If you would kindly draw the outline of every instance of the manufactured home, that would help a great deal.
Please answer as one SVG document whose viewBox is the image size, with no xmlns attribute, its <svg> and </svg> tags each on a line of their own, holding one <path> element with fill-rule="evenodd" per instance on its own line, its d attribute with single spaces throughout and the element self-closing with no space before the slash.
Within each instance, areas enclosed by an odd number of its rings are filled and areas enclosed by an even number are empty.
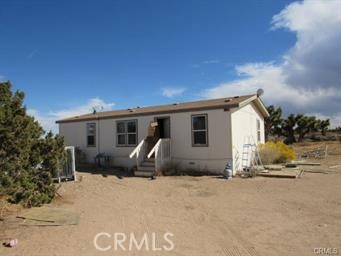
<svg viewBox="0 0 341 256">
<path fill-rule="evenodd" d="M 122 166 L 130 169 L 134 168 L 136 175 L 146 176 L 154 174 L 171 164 L 175 164 L 182 169 L 190 169 L 205 172 L 222 173 L 227 163 L 231 165 L 234 173 L 250 165 L 253 147 L 259 143 L 264 143 L 264 118 L 268 116 L 266 108 L 258 95 L 239 96 L 155 106 L 130 108 L 129 109 L 90 113 L 57 121 L 59 125 L 59 133 L 64 136 L 67 145 L 77 147 L 85 153 L 88 162 L 94 162 L 96 156 L 101 155 L 109 156 L 110 164 L 114 166 Z"/>
</svg>

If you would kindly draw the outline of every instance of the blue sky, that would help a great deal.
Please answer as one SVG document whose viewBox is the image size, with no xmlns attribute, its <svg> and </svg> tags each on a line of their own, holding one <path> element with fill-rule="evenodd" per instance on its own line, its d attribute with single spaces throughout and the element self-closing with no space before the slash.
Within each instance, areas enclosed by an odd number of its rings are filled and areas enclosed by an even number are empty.
<svg viewBox="0 0 341 256">
<path fill-rule="evenodd" d="M 295 47 L 299 31 L 287 24 L 280 24 L 291 16 L 280 17 L 279 21 L 274 20 L 274 16 L 284 10 L 292 1 L 269 0 L 249 1 L 199 1 L 162 1 L 86 1 L 0 0 L 0 59 L 0 76 L 2 80 L 11 80 L 15 88 L 26 92 L 26 105 L 38 119 L 51 119 L 74 113 L 70 109 L 90 112 L 91 104 L 103 104 L 106 109 L 139 106 L 222 96 L 250 91 L 254 92 L 255 88 L 250 86 L 245 90 L 235 90 L 234 82 L 252 77 L 255 68 L 268 70 L 283 65 L 285 56 Z M 314 110 L 312 111 L 326 116 L 326 111 Z M 271 96 L 264 99 L 271 103 Z M 280 99 L 273 103 L 282 103 Z"/>
</svg>

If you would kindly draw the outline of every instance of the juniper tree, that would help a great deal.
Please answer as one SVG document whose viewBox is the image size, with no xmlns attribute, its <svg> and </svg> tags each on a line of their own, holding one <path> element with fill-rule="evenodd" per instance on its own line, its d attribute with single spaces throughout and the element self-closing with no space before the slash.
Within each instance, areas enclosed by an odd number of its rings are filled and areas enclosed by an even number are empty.
<svg viewBox="0 0 341 256">
<path fill-rule="evenodd" d="M 65 160 L 64 145 L 63 139 L 59 136 L 55 136 L 51 133 L 45 134 L 44 130 L 37 121 L 26 113 L 26 109 L 23 104 L 24 97 L 24 93 L 20 91 L 11 92 L 11 82 L 0 83 L 0 193 L 4 193 L 9 195 L 11 201 L 16 203 L 20 202 L 27 206 L 37 206 L 51 201 L 55 193 L 55 188 L 51 176 L 61 169 Z"/>
</svg>

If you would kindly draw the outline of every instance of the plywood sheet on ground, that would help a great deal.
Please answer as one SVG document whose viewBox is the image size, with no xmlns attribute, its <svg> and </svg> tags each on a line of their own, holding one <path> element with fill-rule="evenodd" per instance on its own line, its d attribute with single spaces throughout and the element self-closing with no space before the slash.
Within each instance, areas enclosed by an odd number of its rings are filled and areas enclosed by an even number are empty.
<svg viewBox="0 0 341 256">
<path fill-rule="evenodd" d="M 22 225 L 27 225 L 48 226 L 72 225 L 77 225 L 79 222 L 79 214 L 75 212 L 71 211 L 67 209 L 47 207 L 38 207 L 36 208 L 32 208 L 26 211 L 17 217 L 24 219 Z"/>
<path fill-rule="evenodd" d="M 279 171 L 273 171 L 269 170 L 268 172 L 260 173 L 257 174 L 257 176 L 267 177 L 280 178 L 297 178 L 301 176 L 302 172 L 302 170 L 296 169 L 283 169 Z"/>
</svg>

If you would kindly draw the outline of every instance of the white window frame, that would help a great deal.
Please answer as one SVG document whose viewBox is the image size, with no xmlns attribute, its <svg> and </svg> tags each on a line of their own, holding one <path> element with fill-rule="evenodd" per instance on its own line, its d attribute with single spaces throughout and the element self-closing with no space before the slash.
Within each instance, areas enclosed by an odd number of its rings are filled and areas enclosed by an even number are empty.
<svg viewBox="0 0 341 256">
<path fill-rule="evenodd" d="M 256 121 L 257 138 L 257 141 L 258 143 L 261 142 L 261 124 L 260 119 L 257 118 Z"/>
<path fill-rule="evenodd" d="M 137 146 L 138 136 L 138 123 L 137 119 L 133 119 L 131 120 L 122 120 L 116 121 L 116 147 L 130 147 Z M 136 131 L 134 132 L 128 132 L 128 123 L 132 123 L 130 122 L 134 122 L 136 127 Z M 128 144 L 128 139 L 129 135 L 135 135 L 136 138 L 135 141 L 137 143 L 133 144 Z M 119 144 L 118 141 L 119 143 L 118 139 L 119 135 L 124 135 L 125 139 L 125 143 L 123 144 Z M 124 132 L 120 133 L 118 131 L 118 126 L 120 123 L 124 123 Z"/>
<path fill-rule="evenodd" d="M 191 127 L 192 143 L 192 147 L 208 147 L 208 116 L 205 112 L 205 114 L 196 114 L 191 116 Z M 194 129 L 194 118 L 197 117 L 205 117 L 205 129 Z M 195 138 L 194 136 L 195 132 L 205 132 L 206 142 L 205 144 L 199 144 L 195 143 Z"/>
<path fill-rule="evenodd" d="M 94 122 L 90 123 L 87 123 L 86 126 L 86 141 L 87 147 L 96 147 L 96 140 L 97 130 L 96 123 L 92 123 Z M 94 144 L 89 144 L 88 136 L 89 138 L 89 136 L 93 136 L 94 138 Z M 94 132 L 94 134 L 90 134 L 90 126 L 93 126 Z"/>
</svg>

